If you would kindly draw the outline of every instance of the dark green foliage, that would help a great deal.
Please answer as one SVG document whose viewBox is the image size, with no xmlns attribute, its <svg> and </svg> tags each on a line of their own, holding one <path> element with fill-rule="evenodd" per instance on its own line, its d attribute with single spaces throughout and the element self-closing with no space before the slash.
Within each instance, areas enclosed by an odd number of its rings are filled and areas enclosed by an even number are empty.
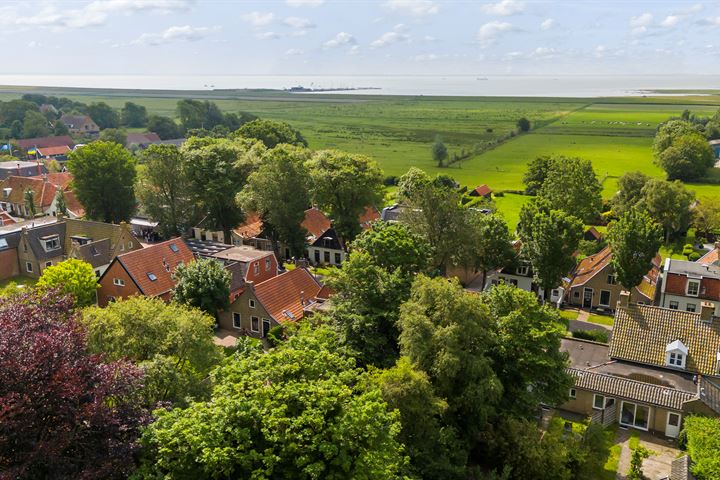
<svg viewBox="0 0 720 480">
<path fill-rule="evenodd" d="M 709 168 L 713 166 L 715 160 L 713 150 L 709 145 L 705 136 L 689 122 L 680 120 L 672 120 L 661 126 L 655 138 L 653 148 L 656 163 L 667 172 L 669 180 L 679 179 L 685 181 L 697 179 L 703 176 Z"/>
<path fill-rule="evenodd" d="M 436 163 L 438 167 L 443 167 L 448 157 L 448 152 L 447 148 L 440 137 L 438 136 L 433 144 L 432 149 L 432 158 Z"/>
<path fill-rule="evenodd" d="M 535 159 L 528 163 L 528 167 L 523 177 L 523 182 L 525 186 L 525 193 L 528 195 L 537 195 L 539 192 L 547 177 L 549 171 L 553 162 L 553 158 L 549 156 L 543 156 Z"/>
<path fill-rule="evenodd" d="M 101 131 L 99 137 L 101 141 L 113 142 L 118 144 L 124 147 L 127 143 L 127 133 L 123 130 L 118 129 L 114 128 L 108 128 Z"/>
<path fill-rule="evenodd" d="M 267 148 L 272 148 L 279 144 L 285 143 L 298 146 L 307 147 L 308 143 L 303 137 L 300 132 L 287 123 L 273 120 L 263 119 L 256 119 L 242 125 L 235 133 L 240 136 L 261 141 Z"/>
<path fill-rule="evenodd" d="M 24 100 L 13 100 L 6 102 L 0 102 L 0 125 L 8 127 L 12 126 L 14 122 L 19 122 L 22 130 L 22 124 L 28 111 L 39 112 L 38 106 L 32 102 Z M 19 138 L 21 135 L 13 135 L 14 138 Z"/>
<path fill-rule="evenodd" d="M 656 255 L 662 240 L 662 230 L 645 211 L 637 209 L 631 209 L 615 222 L 611 223 L 608 230 L 607 239 L 613 253 L 612 263 L 619 282 L 625 289 L 629 290 L 640 284 L 643 278 L 652 266 L 652 260 Z"/>
<path fill-rule="evenodd" d="M 23 125 L 23 137 L 28 138 L 37 137 L 41 137 L 49 135 L 50 131 L 48 120 L 39 112 L 31 110 L 29 110 L 25 113 Z"/>
<path fill-rule="evenodd" d="M 68 168 L 74 177 L 73 184 L 73 189 L 78 199 L 85 208 L 87 216 L 91 219 L 117 223 L 128 220 L 135 210 L 136 203 L 133 189 L 136 175 L 136 160 L 124 147 L 113 142 L 97 141 L 76 150 L 69 155 Z"/>
<path fill-rule="evenodd" d="M 577 330 L 572 332 L 572 336 L 575 338 L 583 339 L 603 343 L 608 343 L 608 332 L 604 330 Z"/>
<path fill-rule="evenodd" d="M 618 179 L 618 190 L 612 200 L 613 213 L 618 216 L 622 215 L 625 212 L 634 207 L 640 202 L 642 195 L 642 189 L 648 181 L 650 177 L 638 171 L 626 173 Z"/>
<path fill-rule="evenodd" d="M 173 279 L 176 283 L 172 297 L 174 301 L 200 309 L 216 317 L 218 310 L 226 308 L 229 304 L 231 275 L 218 260 L 206 258 L 199 258 L 189 264 L 179 264 L 173 273 Z"/>
<path fill-rule="evenodd" d="M 100 129 L 111 128 L 118 128 L 120 125 L 120 117 L 117 111 L 104 102 L 98 102 L 96 103 L 91 103 L 87 108 L 87 112 Z"/>
<path fill-rule="evenodd" d="M 427 242 L 420 236 L 415 234 L 407 224 L 399 223 L 392 224 L 380 221 L 376 221 L 372 228 L 359 235 L 353 242 L 351 247 L 352 251 L 360 251 L 369 254 L 375 264 L 384 268 L 389 271 L 399 269 L 404 273 L 411 275 L 426 271 L 428 267 L 430 248 Z"/>
<path fill-rule="evenodd" d="M 531 124 L 530 122 L 527 118 L 523 117 L 517 121 L 517 127 L 520 132 L 528 132 L 531 128 Z"/>
<path fill-rule="evenodd" d="M 601 194 L 602 188 L 593 169 L 592 164 L 589 160 L 579 158 L 553 157 L 547 175 L 538 194 L 548 200 L 553 209 L 561 210 L 580 219 L 586 223 L 596 220 L 601 211 L 602 203 Z"/>
<path fill-rule="evenodd" d="M 654 221 L 663 227 L 665 234 L 665 242 L 668 242 L 672 234 L 687 231 L 692 217 L 690 208 L 695 199 L 693 192 L 686 190 L 683 184 L 679 181 L 670 182 L 651 178 L 641 190 L 641 198 L 638 206 L 647 211 Z"/>
<path fill-rule="evenodd" d="M 720 419 L 698 416 L 689 416 L 684 419 L 684 424 L 683 435 L 686 439 L 687 443 L 687 452 L 693 461 L 692 472 L 699 480 L 708 480 L 720 478 L 720 457 L 718 453 L 720 450 Z"/>
<path fill-rule="evenodd" d="M 180 138 L 181 136 L 180 130 L 177 124 L 171 118 L 155 115 L 149 115 L 147 123 L 147 127 L 148 131 L 156 133 L 162 140 L 175 139 Z"/>
<path fill-rule="evenodd" d="M 132 102 L 126 102 L 121 111 L 121 121 L 122 125 L 132 128 L 141 128 L 147 126 L 148 118 L 146 106 L 136 104 Z"/>
<path fill-rule="evenodd" d="M 202 128 L 210 130 L 214 127 L 223 123 L 223 114 L 214 102 L 189 99 L 185 99 L 177 101 L 177 113 L 183 130 L 187 130 L 195 128 Z"/>
</svg>

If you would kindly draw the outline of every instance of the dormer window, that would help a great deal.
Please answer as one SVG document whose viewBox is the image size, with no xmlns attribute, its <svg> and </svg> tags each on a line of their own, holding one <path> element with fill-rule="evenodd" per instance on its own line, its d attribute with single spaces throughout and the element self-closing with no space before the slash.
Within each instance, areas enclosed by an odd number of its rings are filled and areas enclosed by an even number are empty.
<svg viewBox="0 0 720 480">
<path fill-rule="evenodd" d="M 529 271 L 529 267 L 526 265 L 525 265 L 518 267 L 516 270 L 516 274 L 521 276 L 525 276 L 527 275 Z"/>
<path fill-rule="evenodd" d="M 686 365 L 688 349 L 680 340 L 677 340 L 667 345 L 666 350 L 666 365 L 672 367 L 685 369 Z"/>
<path fill-rule="evenodd" d="M 59 239 L 59 235 L 54 235 L 52 236 L 42 237 L 41 240 L 43 243 L 45 251 L 50 251 L 59 249 L 60 247 Z"/>
<path fill-rule="evenodd" d="M 689 279 L 687 283 L 686 290 L 686 294 L 689 296 L 693 296 L 697 297 L 699 293 L 700 289 L 700 280 L 697 280 Z"/>
</svg>

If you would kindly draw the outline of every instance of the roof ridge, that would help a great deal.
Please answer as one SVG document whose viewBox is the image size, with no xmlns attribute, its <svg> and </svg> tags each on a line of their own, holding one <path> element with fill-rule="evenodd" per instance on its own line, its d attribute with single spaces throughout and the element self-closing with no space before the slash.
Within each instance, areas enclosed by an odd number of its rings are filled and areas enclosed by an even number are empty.
<svg viewBox="0 0 720 480">
<path fill-rule="evenodd" d="M 676 388 L 663 386 L 637 380 L 607 373 L 591 371 L 586 369 L 580 369 L 573 367 L 568 367 L 568 370 L 577 372 L 582 373 L 587 373 L 593 375 L 601 376 L 618 380 L 632 383 L 647 386 L 651 388 L 663 390 L 663 391 L 667 390 L 676 392 L 692 394 L 697 396 L 697 393 L 689 392 L 685 390 L 681 390 Z"/>
</svg>

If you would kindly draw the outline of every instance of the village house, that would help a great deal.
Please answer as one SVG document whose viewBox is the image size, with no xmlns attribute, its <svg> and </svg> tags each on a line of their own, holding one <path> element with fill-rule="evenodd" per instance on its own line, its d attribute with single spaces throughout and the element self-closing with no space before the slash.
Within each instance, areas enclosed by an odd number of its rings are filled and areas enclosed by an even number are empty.
<svg viewBox="0 0 720 480">
<path fill-rule="evenodd" d="M 594 423 L 611 424 L 616 422 L 625 427 L 654 432 L 673 438 L 680 434 L 683 419 L 690 414 L 720 415 L 720 378 L 718 369 L 720 360 L 720 323 L 713 317 L 714 305 L 704 302 L 700 311 L 696 313 L 629 303 L 629 292 L 622 292 L 616 312 L 612 338 L 609 345 L 575 339 L 563 339 L 561 349 L 569 354 L 570 364 L 568 371 L 575 379 L 575 384 L 569 391 L 569 400 L 559 408 L 590 417 Z"/>
<path fill-rule="evenodd" d="M 133 150 L 138 149 L 145 149 L 151 145 L 160 143 L 162 139 L 155 133 L 149 132 L 147 133 L 127 133 L 126 138 L 126 148 Z"/>
<path fill-rule="evenodd" d="M 131 227 L 126 223 L 114 224 L 92 221 L 61 217 L 61 221 L 66 224 L 66 233 L 64 249 L 67 257 L 82 260 L 92 265 L 97 277 L 101 276 L 115 257 L 124 253 L 142 249 L 142 245 L 132 232 Z"/>
<path fill-rule="evenodd" d="M 23 152 L 28 152 L 29 150 L 53 147 L 66 147 L 71 151 L 75 145 L 74 139 L 67 135 L 62 135 L 60 136 L 37 137 L 15 140 L 15 142 Z"/>
<path fill-rule="evenodd" d="M 482 184 L 470 191 L 468 195 L 472 197 L 481 197 L 490 200 L 492 197 L 492 190 L 487 184 Z"/>
<path fill-rule="evenodd" d="M 58 214 L 57 199 L 58 191 L 62 190 L 69 217 L 78 218 L 84 215 L 84 209 L 77 200 L 70 187 L 72 176 L 68 171 L 61 173 L 46 173 L 29 177 L 24 177 L 12 175 L 0 181 L 0 208 L 15 216 L 27 218 L 33 218 L 26 197 L 26 192 L 31 191 L 35 210 L 35 216 L 49 215 L 54 216 Z"/>
<path fill-rule="evenodd" d="M 322 301 L 321 294 L 323 287 L 305 268 L 297 268 L 257 284 L 248 283 L 241 293 L 231 304 L 228 309 L 219 313 L 219 324 L 220 328 L 237 336 L 246 335 L 258 338 L 264 338 L 271 328 L 275 326 L 299 321 L 305 316 L 305 312 L 315 304 Z"/>
<path fill-rule="evenodd" d="M 720 266 L 720 243 L 715 243 L 714 248 L 712 249 L 697 260 L 697 263 L 702 265 L 709 266 L 709 265 Z"/>
<path fill-rule="evenodd" d="M 713 264 L 703 265 L 703 263 L 678 260 L 667 258 L 665 264 L 659 302 L 660 307 L 691 312 L 699 311 L 701 302 L 706 301 L 715 302 L 719 309 L 714 312 L 714 316 L 720 316 L 720 267 Z"/>
<path fill-rule="evenodd" d="M 63 114 L 60 118 L 60 120 L 68 129 L 73 135 L 92 136 L 99 134 L 100 129 L 90 116 L 86 115 L 77 115 Z"/>
<path fill-rule="evenodd" d="M 60 262 L 65 259 L 63 246 L 66 238 L 66 226 L 64 222 L 54 222 L 29 228 L 25 227 L 21 229 L 17 251 L 20 275 L 38 279 L 45 269 Z"/>
<path fill-rule="evenodd" d="M 121 254 L 114 258 L 99 280 L 100 287 L 97 294 L 99 306 L 103 307 L 111 302 L 121 298 L 125 299 L 135 295 L 143 295 L 149 297 L 157 297 L 167 302 L 170 300 L 172 291 L 175 285 L 172 275 L 178 265 L 192 262 L 196 258 L 181 238 L 175 238 L 170 240 L 127 253 Z"/>
<path fill-rule="evenodd" d="M 67 156 L 72 150 L 66 145 L 61 146 L 43 147 L 36 149 L 37 155 L 38 156 L 45 159 L 54 159 L 62 162 L 63 161 L 67 160 Z"/>
<path fill-rule="evenodd" d="M 609 246 L 595 254 L 587 257 L 580 261 L 570 275 L 566 290 L 565 302 L 570 305 L 589 310 L 599 310 L 612 311 L 617 303 L 622 287 L 618 282 L 612 262 L 612 253 Z M 660 271 L 661 257 L 657 254 L 652 261 L 652 266 L 639 285 L 632 289 L 631 302 L 650 305 L 654 304 Z"/>
<path fill-rule="evenodd" d="M 38 161 L 19 161 L 8 161 L 0 162 L 0 180 L 3 180 L 11 176 L 26 177 L 32 177 L 48 173 L 47 167 L 42 163 Z"/>
</svg>

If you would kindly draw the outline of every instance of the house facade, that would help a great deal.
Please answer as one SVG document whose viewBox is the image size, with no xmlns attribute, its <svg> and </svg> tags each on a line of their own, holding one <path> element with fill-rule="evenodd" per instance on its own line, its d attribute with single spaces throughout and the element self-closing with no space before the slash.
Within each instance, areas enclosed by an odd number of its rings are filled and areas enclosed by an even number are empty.
<svg viewBox="0 0 720 480">
<path fill-rule="evenodd" d="M 570 305 L 584 309 L 612 311 L 620 298 L 620 292 L 624 289 L 618 282 L 612 262 L 612 252 L 608 246 L 596 254 L 586 257 L 579 262 L 569 277 L 565 302 Z M 657 255 L 652 261 L 652 266 L 639 285 L 631 290 L 631 302 L 649 305 L 654 304 L 660 271 L 661 256 Z"/>
<path fill-rule="evenodd" d="M 720 267 L 712 263 L 705 264 L 696 262 L 668 259 L 666 259 L 659 302 L 660 307 L 691 312 L 698 312 L 703 301 L 715 302 L 716 308 L 713 314 L 720 317 Z"/>
<path fill-rule="evenodd" d="M 561 349 L 569 354 L 570 364 L 568 373 L 574 377 L 575 383 L 568 393 L 569 399 L 560 408 L 591 417 L 592 421 L 606 424 L 617 423 L 624 427 L 654 432 L 670 437 L 677 437 L 681 431 L 683 419 L 690 414 L 720 415 L 720 378 L 718 369 L 720 360 L 720 323 L 712 315 L 713 305 L 705 303 L 702 310 L 696 313 L 630 303 L 630 292 L 623 292 L 617 307 L 612 339 L 608 345 L 576 339 L 563 339 Z"/>
<path fill-rule="evenodd" d="M 18 254 L 19 271 L 21 275 L 33 278 L 39 278 L 45 269 L 64 260 L 64 246 L 66 235 L 66 225 L 61 222 L 55 222 L 30 228 L 24 227 L 21 231 L 17 250 Z"/>
<path fill-rule="evenodd" d="M 60 120 L 68 129 L 73 135 L 92 136 L 97 135 L 100 130 L 99 126 L 94 122 L 90 116 L 86 115 L 75 115 L 63 114 L 60 118 Z"/>
<path fill-rule="evenodd" d="M 33 176 L 20 176 L 12 175 L 0 181 L 0 209 L 7 211 L 10 215 L 27 218 L 33 218 L 37 216 L 50 215 L 54 216 L 58 214 L 57 198 L 59 190 L 63 192 L 69 216 L 76 217 L 80 214 L 84 215 L 84 209 L 80 208 L 74 194 L 70 188 L 70 183 L 72 179 L 72 175 L 68 173 L 47 173 Z M 32 193 L 35 214 L 30 210 L 26 195 L 28 191 Z"/>
</svg>

